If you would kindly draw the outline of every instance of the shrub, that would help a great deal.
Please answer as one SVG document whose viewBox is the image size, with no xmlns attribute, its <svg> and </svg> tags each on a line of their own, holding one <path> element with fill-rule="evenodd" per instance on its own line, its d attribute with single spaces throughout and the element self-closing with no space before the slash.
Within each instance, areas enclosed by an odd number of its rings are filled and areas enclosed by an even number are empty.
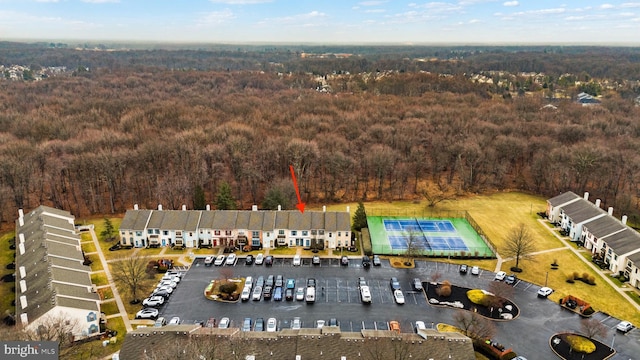
<svg viewBox="0 0 640 360">
<path fill-rule="evenodd" d="M 576 335 L 567 335 L 566 340 L 573 351 L 581 353 L 589 354 L 595 351 L 596 347 L 594 343 L 588 339 L 584 337 Z"/>
<path fill-rule="evenodd" d="M 450 287 L 451 285 L 451 284 L 448 280 L 444 280 L 442 283 L 442 286 L 446 286 Z"/>
<path fill-rule="evenodd" d="M 237 288 L 237 284 L 233 283 L 227 283 L 225 284 L 224 284 L 219 287 L 220 292 L 226 294 L 232 294 Z"/>
<path fill-rule="evenodd" d="M 566 278 L 566 282 L 570 283 L 574 283 L 574 278 L 573 274 L 568 274 Z"/>
<path fill-rule="evenodd" d="M 467 292 L 467 296 L 472 303 L 477 304 L 483 306 L 488 306 L 491 301 L 491 297 L 484 292 L 483 290 L 478 289 L 474 289 Z"/>
<path fill-rule="evenodd" d="M 582 275 L 582 278 L 580 279 L 585 279 L 585 280 L 589 279 L 589 274 L 586 272 L 585 271 Z"/>
<path fill-rule="evenodd" d="M 588 280 L 588 284 L 593 285 L 595 285 L 595 277 L 593 276 L 589 276 Z"/>
<path fill-rule="evenodd" d="M 578 272 L 573 272 L 573 280 L 575 280 L 579 279 L 579 275 Z"/>
<path fill-rule="evenodd" d="M 583 309 L 582 314 L 586 316 L 589 316 L 596 312 L 595 311 L 591 306 L 587 307 L 588 308 Z"/>
<path fill-rule="evenodd" d="M 443 285 L 436 289 L 436 291 L 440 297 L 447 297 L 451 295 L 451 288 L 452 287 Z"/>
</svg>

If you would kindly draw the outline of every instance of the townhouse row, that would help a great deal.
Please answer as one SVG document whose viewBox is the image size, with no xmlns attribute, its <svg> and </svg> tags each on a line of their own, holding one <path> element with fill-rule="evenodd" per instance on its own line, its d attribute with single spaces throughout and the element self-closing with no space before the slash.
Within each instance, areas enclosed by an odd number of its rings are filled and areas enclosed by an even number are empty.
<svg viewBox="0 0 640 360">
<path fill-rule="evenodd" d="M 306 211 L 302 213 L 298 211 L 284 211 L 258 210 L 256 205 L 250 210 L 185 210 L 163 210 L 160 205 L 157 210 L 142 210 L 135 206 L 133 210 L 127 211 L 120 226 L 120 244 L 126 247 L 157 247 L 164 246 L 194 248 L 211 247 L 250 247 L 254 249 L 273 248 L 281 246 L 327 249 L 352 246 L 352 238 L 349 207 L 345 212 L 325 211 Z"/>
<path fill-rule="evenodd" d="M 547 200 L 547 207 L 546 214 L 550 222 L 557 224 L 567 233 L 571 240 L 580 244 L 603 259 L 608 269 L 615 274 L 623 273 L 629 279 L 629 283 L 636 288 L 640 288 L 640 234 L 626 224 L 627 220 L 626 214 L 619 220 L 613 216 L 613 208 L 609 207 L 606 211 L 601 208 L 601 200 L 597 198 L 594 204 L 589 201 L 589 195 L 588 191 L 582 197 L 572 192 L 566 192 L 562 194 Z"/>
</svg>

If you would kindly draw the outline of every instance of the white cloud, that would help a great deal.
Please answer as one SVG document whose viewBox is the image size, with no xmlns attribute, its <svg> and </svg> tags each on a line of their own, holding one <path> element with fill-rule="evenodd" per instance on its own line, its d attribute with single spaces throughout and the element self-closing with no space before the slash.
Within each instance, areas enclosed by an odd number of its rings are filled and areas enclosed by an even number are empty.
<svg viewBox="0 0 640 360">
<path fill-rule="evenodd" d="M 200 17 L 197 24 L 203 26 L 208 25 L 216 25 L 224 23 L 235 18 L 235 16 L 232 11 L 228 9 L 223 9 L 225 10 L 209 12 Z"/>
<path fill-rule="evenodd" d="M 479 23 L 482 21 L 478 19 L 472 19 L 467 23 L 472 24 Z"/>
<path fill-rule="evenodd" d="M 361 1 L 363 2 L 359 2 L 358 5 L 365 6 L 378 6 L 383 4 L 387 2 L 388 1 Z"/>
<path fill-rule="evenodd" d="M 601 7 L 599 8 L 604 9 L 610 9 L 614 8 L 614 5 L 606 3 L 599 6 Z"/>
<path fill-rule="evenodd" d="M 364 11 L 366 12 L 364 13 L 383 13 L 387 11 L 384 9 L 369 9 Z"/>
<path fill-rule="evenodd" d="M 269 3 L 273 1 L 274 0 L 208 0 L 212 3 L 218 4 L 237 5 L 247 5 L 254 4 Z"/>
<path fill-rule="evenodd" d="M 640 2 L 634 2 L 632 3 L 623 3 L 619 6 L 622 8 L 633 8 L 640 7 Z"/>
<path fill-rule="evenodd" d="M 512 7 L 519 6 L 519 2 L 517 1 L 507 1 L 503 3 L 503 6 L 510 7 Z"/>
</svg>

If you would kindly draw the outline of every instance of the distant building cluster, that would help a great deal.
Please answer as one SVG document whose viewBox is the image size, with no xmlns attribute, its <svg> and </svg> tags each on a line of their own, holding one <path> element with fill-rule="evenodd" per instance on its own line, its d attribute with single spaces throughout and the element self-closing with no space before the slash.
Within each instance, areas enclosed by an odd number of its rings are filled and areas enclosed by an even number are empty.
<svg viewBox="0 0 640 360">
<path fill-rule="evenodd" d="M 67 68 L 64 66 L 52 67 L 48 67 L 35 71 L 31 70 L 28 66 L 18 65 L 14 65 L 8 66 L 0 65 L 0 79 L 15 81 L 23 81 L 42 80 L 52 76 L 62 74 L 67 72 Z"/>
</svg>

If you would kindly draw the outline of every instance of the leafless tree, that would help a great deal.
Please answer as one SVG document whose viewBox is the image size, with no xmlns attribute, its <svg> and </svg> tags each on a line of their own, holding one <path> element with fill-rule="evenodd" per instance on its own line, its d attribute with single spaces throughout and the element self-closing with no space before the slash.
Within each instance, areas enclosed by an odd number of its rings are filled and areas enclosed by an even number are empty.
<svg viewBox="0 0 640 360">
<path fill-rule="evenodd" d="M 111 270 L 114 281 L 120 286 L 127 289 L 129 291 L 133 301 L 135 302 L 139 301 L 138 294 L 143 291 L 147 290 L 150 286 L 151 282 L 147 273 L 147 266 L 149 258 L 141 256 L 133 255 L 121 258 L 111 264 Z"/>
<path fill-rule="evenodd" d="M 502 252 L 504 257 L 513 257 L 516 259 L 516 263 L 512 270 L 519 271 L 519 263 L 521 259 L 527 259 L 531 257 L 532 253 L 536 251 L 535 241 L 525 224 L 522 223 L 511 229 L 507 236 L 504 248 Z"/>
<path fill-rule="evenodd" d="M 422 232 L 410 226 L 405 232 L 405 236 L 407 247 L 404 252 L 405 260 L 405 265 L 410 265 L 413 258 L 420 254 L 423 249 L 420 245 L 420 241 L 422 236 L 423 236 Z"/>
<path fill-rule="evenodd" d="M 30 327 L 18 327 L 19 337 L 25 340 L 32 341 L 58 341 L 61 348 L 69 346 L 74 340 L 74 333 L 78 333 L 77 328 L 80 322 L 76 319 L 71 317 L 64 313 L 61 313 L 56 315 L 45 314 L 42 318 L 38 319 L 36 328 Z"/>
<path fill-rule="evenodd" d="M 495 336 L 496 330 L 495 326 L 493 322 L 475 312 L 472 312 L 463 310 L 459 310 L 454 314 L 453 318 L 457 326 L 463 331 L 465 335 L 475 339 L 487 339 Z"/>
<path fill-rule="evenodd" d="M 600 321 L 594 318 L 586 318 L 588 319 L 583 318 L 580 325 L 582 333 L 587 337 L 591 339 L 591 338 L 598 337 L 602 338 L 606 337 L 608 331 L 607 327 L 603 325 Z"/>
</svg>

